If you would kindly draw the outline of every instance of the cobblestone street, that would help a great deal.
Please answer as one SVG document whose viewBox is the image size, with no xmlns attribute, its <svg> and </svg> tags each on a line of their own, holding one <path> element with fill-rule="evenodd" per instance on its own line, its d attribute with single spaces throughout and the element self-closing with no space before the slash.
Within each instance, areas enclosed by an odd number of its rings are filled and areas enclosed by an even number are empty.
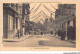
<svg viewBox="0 0 80 54">
<path fill-rule="evenodd" d="M 3 42 L 3 46 L 7 47 L 5 46 L 12 47 L 48 47 L 46 46 L 51 47 L 75 47 L 75 43 L 67 42 L 69 41 L 59 40 L 61 39 L 54 37 L 56 36 L 46 35 L 34 35 L 32 36 L 31 36 L 27 38 L 22 41 L 18 42 Z"/>
</svg>

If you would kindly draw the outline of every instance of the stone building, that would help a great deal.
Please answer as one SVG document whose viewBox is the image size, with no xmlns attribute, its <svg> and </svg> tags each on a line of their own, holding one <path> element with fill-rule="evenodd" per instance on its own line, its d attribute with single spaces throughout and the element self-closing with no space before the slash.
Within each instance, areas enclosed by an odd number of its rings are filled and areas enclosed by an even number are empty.
<svg viewBox="0 0 80 54">
<path fill-rule="evenodd" d="M 23 14 L 24 9 L 23 11 L 24 7 L 23 9 L 24 5 L 23 4 L 15 3 L 4 3 L 3 6 L 3 38 L 14 38 L 15 35 L 19 36 L 19 37 L 23 36 L 23 35 L 25 31 L 23 31 L 24 26 L 22 25 L 26 23 L 23 23 L 27 20 L 23 20 L 28 18 L 24 17 L 22 17 L 26 14 L 25 13 Z M 25 6 L 26 11 L 28 11 L 28 9 L 26 9 L 27 7 L 26 8 L 27 4 L 26 3 L 26 6 Z M 29 4 L 28 3 L 28 5 L 29 5 Z M 27 16 L 28 15 L 26 15 L 26 16 Z M 16 33 L 17 33 L 18 34 L 16 34 Z"/>
<path fill-rule="evenodd" d="M 68 32 L 71 32 L 72 32 L 73 35 L 74 40 L 75 39 L 76 33 L 75 31 L 76 31 L 76 21 L 75 23 L 76 19 L 76 5 L 74 4 L 60 4 L 59 3 L 58 8 L 55 13 L 55 17 L 56 25 L 56 33 L 59 29 L 60 30 L 66 31 L 66 36 L 68 36 Z M 69 26 L 70 27 L 74 28 L 71 30 L 74 30 L 73 32 L 72 31 L 68 31 Z"/>
<path fill-rule="evenodd" d="M 28 32 L 30 31 L 26 29 L 29 28 L 30 21 L 29 20 L 29 16 L 30 12 L 29 9 L 30 7 L 28 2 L 27 4 L 25 3 L 21 4 L 23 5 L 22 10 L 22 20 L 23 24 L 22 22 L 23 30 L 23 35 L 26 35 L 27 30 Z"/>
</svg>

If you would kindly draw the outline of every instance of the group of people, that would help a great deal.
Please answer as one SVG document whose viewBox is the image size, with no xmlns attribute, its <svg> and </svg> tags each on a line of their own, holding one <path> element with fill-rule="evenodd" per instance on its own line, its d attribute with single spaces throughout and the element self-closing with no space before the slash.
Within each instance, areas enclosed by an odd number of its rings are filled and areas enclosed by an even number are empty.
<svg viewBox="0 0 80 54">
<path fill-rule="evenodd" d="M 29 32 L 31 31 L 28 32 L 30 36 L 31 35 L 33 34 L 36 35 L 43 35 L 45 33 L 41 32 L 37 32 L 39 31 Z"/>
<path fill-rule="evenodd" d="M 61 37 L 61 40 L 65 40 L 66 35 L 67 36 L 67 40 L 71 40 L 75 39 L 75 32 L 73 28 L 74 27 L 69 26 L 71 27 L 68 27 L 67 31 L 62 30 L 58 30 L 57 34 L 59 34 L 57 35 Z M 66 34 L 66 32 L 67 32 L 67 33 Z"/>
<path fill-rule="evenodd" d="M 76 34 L 75 29 L 74 28 L 70 26 L 68 29 L 67 34 L 67 36 L 68 40 L 73 40 L 77 38 L 75 38 Z"/>
<path fill-rule="evenodd" d="M 75 29 L 74 31 L 73 27 L 69 27 L 68 26 L 67 31 L 61 30 L 59 30 L 56 32 L 51 31 L 50 33 L 52 34 L 56 34 L 54 35 L 59 34 L 57 35 L 61 37 L 61 40 L 65 40 L 66 35 L 67 36 L 67 40 L 71 40 L 75 39 Z M 15 30 L 15 36 L 19 38 L 20 38 L 20 30 L 16 29 L 18 30 Z M 45 33 L 41 32 L 40 31 L 40 35 L 43 35 Z M 34 34 L 36 35 L 35 31 Z M 31 34 L 30 32 L 29 34 Z M 67 32 L 67 33 L 66 34 L 66 32 Z"/>
<path fill-rule="evenodd" d="M 58 30 L 58 36 L 62 37 L 61 38 L 61 40 L 65 40 L 66 31 L 62 30 Z"/>
</svg>

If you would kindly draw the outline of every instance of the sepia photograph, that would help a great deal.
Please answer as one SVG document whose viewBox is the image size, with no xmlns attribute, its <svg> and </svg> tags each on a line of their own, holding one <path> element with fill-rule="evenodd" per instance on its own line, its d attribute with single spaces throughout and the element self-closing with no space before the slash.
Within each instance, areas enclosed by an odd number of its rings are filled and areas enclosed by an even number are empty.
<svg viewBox="0 0 80 54">
<path fill-rule="evenodd" d="M 66 4 L 50 3 L 3 3 L 3 46 L 8 47 L 37 47 L 42 46 L 57 47 L 76 47 L 76 21 L 76 4 Z"/>
<path fill-rule="evenodd" d="M 12 48 L 16 47 L 20 47 L 22 48 L 27 47 L 24 49 L 28 49 L 26 48 L 30 47 L 29 51 L 31 49 L 35 50 L 34 49 L 38 50 L 36 49 L 45 50 L 43 49 L 51 50 L 51 48 L 58 47 L 55 49 L 60 48 L 62 49 L 67 48 L 76 48 L 74 49 L 78 48 L 77 43 L 78 45 L 78 24 L 76 23 L 78 23 L 77 19 L 78 21 L 78 16 L 76 11 L 78 10 L 77 7 L 78 7 L 76 3 L 71 3 L 55 2 L 24 2 L 26 3 L 22 2 L 14 2 L 16 3 L 10 2 L 4 2 L 6 3 L 2 3 L 3 15 L 3 29 L 2 42 L 2 46 L 7 48 L 7 47 L 9 48 L 14 47 Z M 41 47 L 43 48 L 40 48 Z"/>
</svg>

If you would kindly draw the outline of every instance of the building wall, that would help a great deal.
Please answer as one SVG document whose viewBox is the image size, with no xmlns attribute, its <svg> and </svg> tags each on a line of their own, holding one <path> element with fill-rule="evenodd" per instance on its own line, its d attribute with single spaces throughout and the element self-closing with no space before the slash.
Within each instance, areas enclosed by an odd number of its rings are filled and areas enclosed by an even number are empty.
<svg viewBox="0 0 80 54">
<path fill-rule="evenodd" d="M 63 31 L 66 31 L 66 35 L 67 35 L 68 27 L 72 26 L 73 27 L 73 30 L 76 30 L 76 28 L 74 28 L 75 27 L 77 26 L 75 24 L 77 23 L 75 21 L 76 21 L 75 13 L 76 14 L 76 5 L 75 4 L 60 4 L 58 5 L 58 9 L 56 10 L 56 12 L 55 12 L 55 20 L 57 24 L 57 27 L 60 27 L 59 30 L 63 30 Z M 77 33 L 74 31 L 75 32 L 69 31 L 73 33 Z M 60 26 L 58 26 L 59 24 Z M 57 30 L 57 31 L 59 31 Z M 74 22 L 75 22 L 75 23 Z"/>
<path fill-rule="evenodd" d="M 15 29 L 17 29 L 17 27 L 19 27 L 18 24 L 15 24 L 19 22 L 16 22 L 16 17 L 15 16 L 17 16 L 17 14 L 16 14 L 17 12 L 16 11 L 18 10 L 16 9 L 16 3 L 12 3 L 10 4 L 10 3 L 5 3 L 3 5 L 4 8 L 3 8 L 3 23 L 4 23 L 4 26 L 3 27 L 4 27 L 3 31 L 4 31 L 4 34 L 3 34 L 4 36 L 3 37 L 5 37 L 5 38 L 13 38 L 14 35 L 15 35 L 14 33 L 15 33 Z M 6 20 L 6 21 L 5 20 Z M 6 35 L 6 36 L 5 36 Z"/>
<path fill-rule="evenodd" d="M 13 38 L 16 34 L 17 29 L 19 31 L 19 35 L 20 37 L 24 35 L 23 34 L 27 33 L 26 32 L 26 21 L 29 21 L 29 12 L 28 14 L 29 10 L 28 11 L 29 7 L 29 4 L 24 4 L 24 5 L 16 3 L 4 3 L 3 6 L 4 7 L 3 10 L 3 25 L 4 23 L 3 28 L 3 37 L 6 38 Z M 23 25 L 24 23 L 24 27 Z"/>
<path fill-rule="evenodd" d="M 75 8 L 77 8 L 75 7 L 75 4 L 59 4 L 58 9 L 56 10 L 56 12 L 55 12 L 56 22 L 57 22 L 57 24 L 60 24 L 60 22 L 62 22 L 62 24 L 64 24 L 64 22 L 67 22 L 67 21 L 73 21 L 73 20 L 75 16 L 72 16 L 75 15 Z M 71 25 L 71 22 L 70 22 L 70 25 Z M 64 28 L 65 26 L 62 27 Z M 71 16 L 70 15 L 71 15 Z M 69 17 L 70 16 L 70 17 Z M 73 24 L 73 23 L 72 23 Z"/>
<path fill-rule="evenodd" d="M 23 33 L 25 36 L 27 31 L 29 34 L 29 30 L 28 32 L 26 28 L 28 28 L 29 27 L 29 22 L 30 24 L 29 19 L 29 11 L 30 13 L 29 9 L 29 7 L 30 9 L 29 4 L 27 4 L 23 3 L 22 6 L 23 4 L 22 11 L 23 16 L 22 16 L 24 28 L 23 26 Z M 25 25 L 27 25 L 28 23 L 28 26 Z"/>
<path fill-rule="evenodd" d="M 3 11 L 4 9 L 3 14 L 3 38 L 8 38 L 8 13 L 7 15 L 8 11 L 7 8 L 3 7 Z"/>
<path fill-rule="evenodd" d="M 14 34 L 14 16 L 13 16 L 9 14 L 8 15 L 8 20 L 9 18 L 8 22 L 9 26 L 8 24 L 8 38 L 13 38 Z"/>
</svg>

